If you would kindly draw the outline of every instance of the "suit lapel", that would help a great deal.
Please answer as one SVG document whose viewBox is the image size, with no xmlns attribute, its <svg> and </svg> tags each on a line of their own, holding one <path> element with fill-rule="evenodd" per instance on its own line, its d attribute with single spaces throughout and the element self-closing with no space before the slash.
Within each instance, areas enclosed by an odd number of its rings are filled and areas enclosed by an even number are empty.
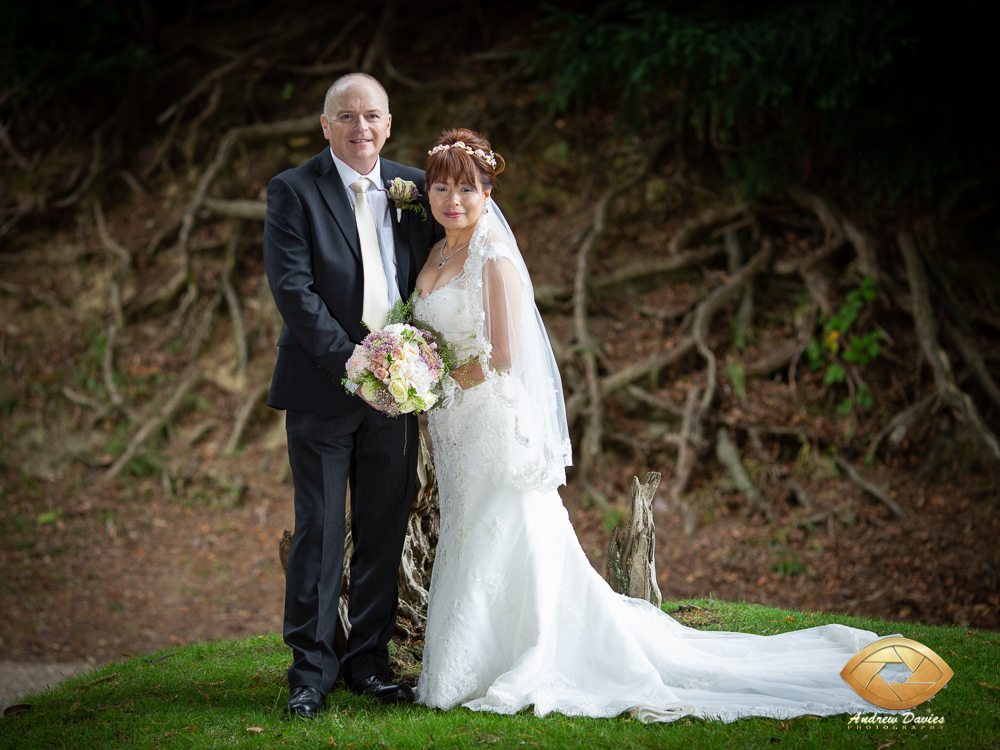
<svg viewBox="0 0 1000 750">
<path fill-rule="evenodd" d="M 347 241 L 349 247 L 357 259 L 361 260 L 360 245 L 355 216 L 347 196 L 345 187 L 328 149 L 321 153 L 321 159 L 317 169 L 322 175 L 316 180 L 316 184 Z"/>
<path fill-rule="evenodd" d="M 405 301 L 407 297 L 408 282 L 411 263 L 411 251 L 405 229 L 405 225 L 411 212 L 402 211 L 402 220 L 397 219 L 397 212 L 393 203 L 389 198 L 389 211 L 393 228 L 397 283 L 401 298 Z M 383 184 L 378 187 L 385 190 L 389 182 L 399 176 L 398 164 L 381 158 L 381 176 Z"/>
</svg>

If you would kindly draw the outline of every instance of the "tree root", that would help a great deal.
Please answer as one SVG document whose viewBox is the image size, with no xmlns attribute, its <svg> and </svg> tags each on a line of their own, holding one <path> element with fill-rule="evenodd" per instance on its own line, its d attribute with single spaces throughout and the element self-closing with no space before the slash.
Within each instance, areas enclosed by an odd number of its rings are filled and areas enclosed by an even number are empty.
<svg viewBox="0 0 1000 750">
<path fill-rule="evenodd" d="M 716 457 L 725 467 L 736 486 L 748 499 L 752 507 L 761 512 L 769 521 L 773 519 L 773 514 L 769 506 L 752 482 L 742 462 L 737 448 L 725 427 L 720 425 L 716 433 Z"/>
<path fill-rule="evenodd" d="M 966 424 L 984 447 L 995 459 L 1000 460 L 1000 442 L 983 418 L 974 402 L 968 394 L 960 390 L 955 382 L 950 362 L 937 337 L 937 328 L 930 302 L 926 275 L 920 254 L 911 235 L 901 230 L 897 239 L 905 261 L 910 289 L 912 313 L 922 351 L 933 371 L 938 392 L 946 401 L 959 418 Z"/>
<path fill-rule="evenodd" d="M 957 327 L 945 320 L 944 332 L 965 361 L 969 369 L 976 378 L 983 390 L 996 406 L 1000 407 L 1000 389 L 990 374 L 981 355 L 973 343 L 966 338 Z"/>
<path fill-rule="evenodd" d="M 143 424 L 137 431 L 122 454 L 112 464 L 99 480 L 101 484 L 106 484 L 116 478 L 145 442 L 150 437 L 160 430 L 168 422 L 186 394 L 196 385 L 202 376 L 201 368 L 195 365 L 189 368 L 170 397 L 157 413 Z"/>
<path fill-rule="evenodd" d="M 683 417 L 684 412 L 682 408 L 666 397 L 662 395 L 652 393 L 644 389 L 634 385 L 628 385 L 624 387 L 628 394 L 640 402 L 655 409 L 659 409 L 665 411 L 678 417 Z"/>
<path fill-rule="evenodd" d="M 583 360 L 586 395 L 589 405 L 589 420 L 585 428 L 578 462 L 579 478 L 587 494 L 606 510 L 609 506 L 604 498 L 593 487 L 590 478 L 591 470 L 601 451 L 601 434 L 603 430 L 603 416 L 597 370 L 597 360 L 594 350 L 595 345 L 589 333 L 587 318 L 587 299 L 586 280 L 588 275 L 590 254 L 597 239 L 604 229 L 608 204 L 617 191 L 617 186 L 612 182 L 595 207 L 590 227 L 582 242 L 578 251 L 573 297 L 575 339 Z"/>
<path fill-rule="evenodd" d="M 685 534 L 690 535 L 696 530 L 696 520 L 687 502 L 682 499 L 688 483 L 696 455 L 696 450 L 704 441 L 702 435 L 702 424 L 697 417 L 700 389 L 699 385 L 693 385 L 688 389 L 684 410 L 681 429 L 677 442 L 679 448 L 675 471 L 675 479 L 670 490 L 670 501 L 679 506 L 683 513 L 683 526 Z"/>
<path fill-rule="evenodd" d="M 773 249 L 769 240 L 765 239 L 760 251 L 736 273 L 732 275 L 727 283 L 714 290 L 696 307 L 692 329 L 692 338 L 698 351 L 707 362 L 707 383 L 698 414 L 699 421 L 704 417 L 713 402 L 717 381 L 717 361 L 707 342 L 711 317 L 741 291 L 744 286 L 770 261 Z"/>
<path fill-rule="evenodd" d="M 193 167 L 200 125 L 217 110 L 222 91 L 222 85 L 221 80 L 216 80 L 204 108 L 193 118 L 188 127 L 188 133 L 181 147 L 182 152 L 189 168 Z"/>
<path fill-rule="evenodd" d="M 908 431 L 921 420 L 935 402 L 940 399 L 939 393 L 934 392 L 914 404 L 896 414 L 886 427 L 877 434 L 866 451 L 866 459 L 869 461 L 873 459 L 882 441 L 888 436 L 891 444 L 898 445 L 903 439 Z"/>
<path fill-rule="evenodd" d="M 722 210 L 711 208 L 705 210 L 698 216 L 683 222 L 678 230 L 668 242 L 666 247 L 668 254 L 675 255 L 721 224 L 726 224 L 743 217 L 747 210 L 745 206 L 734 206 Z"/>
<path fill-rule="evenodd" d="M 268 393 L 270 384 L 263 384 L 245 393 L 236 414 L 231 432 L 223 451 L 223 455 L 230 456 L 235 453 L 249 417 L 258 401 Z"/>
<path fill-rule="evenodd" d="M 206 198 L 202 206 L 203 210 L 216 215 L 240 219 L 256 221 L 263 221 L 266 217 L 266 201 L 258 200 L 229 200 Z"/>
<path fill-rule="evenodd" d="M 233 147 L 243 138 L 258 137 L 281 137 L 315 130 L 316 120 L 314 116 L 234 127 L 227 132 L 220 141 L 214 158 L 202 175 L 191 199 L 180 217 L 178 238 L 175 248 L 180 257 L 178 270 L 172 278 L 139 304 L 140 310 L 171 299 L 184 287 L 188 279 L 190 265 L 188 244 L 196 217 L 205 203 L 208 189 L 225 163 Z"/>
<path fill-rule="evenodd" d="M 244 322 L 239 299 L 231 281 L 231 276 L 235 263 L 236 252 L 241 236 L 241 228 L 238 224 L 233 230 L 227 248 L 226 262 L 220 277 L 221 285 L 233 325 L 233 333 L 237 354 L 237 377 L 245 390 L 247 379 L 248 348 Z"/>
<path fill-rule="evenodd" d="M 631 283 L 657 276 L 663 276 L 682 269 L 706 263 L 724 251 L 720 245 L 702 250 L 682 252 L 675 255 L 651 261 L 634 264 L 596 280 L 588 280 L 587 287 L 592 293 L 612 293 L 616 287 L 627 288 Z M 543 307 L 552 305 L 556 302 L 572 298 L 574 289 L 569 285 L 537 285 L 534 289 L 536 303 Z"/>
<path fill-rule="evenodd" d="M 586 391 L 586 397 L 589 403 L 589 418 L 583 437 L 578 465 L 578 477 L 588 495 L 604 508 L 608 504 L 593 487 L 590 476 L 594 463 L 600 455 L 603 426 L 602 396 L 598 375 L 596 346 L 590 335 L 587 318 L 587 280 L 591 253 L 598 239 L 604 233 L 609 203 L 615 195 L 631 188 L 645 176 L 668 140 L 664 137 L 659 137 L 649 144 L 641 164 L 628 179 L 618 185 L 613 181 L 599 200 L 593 211 L 591 225 L 583 239 L 577 254 L 577 265 L 573 289 L 573 298 L 575 342 L 583 359 Z"/>
<path fill-rule="evenodd" d="M 862 478 L 855 467 L 839 455 L 834 455 L 834 460 L 848 475 L 852 482 L 884 504 L 898 518 L 905 518 L 906 514 L 902 507 L 894 500 L 883 491 L 873 484 Z"/>
<path fill-rule="evenodd" d="M 642 362 L 631 365 L 601 379 L 599 391 L 603 399 L 640 379 L 655 376 L 663 369 L 681 360 L 696 348 L 692 337 L 686 336 L 666 353 L 653 356 Z M 571 428 L 575 423 L 586 401 L 586 396 L 582 393 L 578 392 L 571 395 L 566 401 L 567 419 Z"/>
</svg>

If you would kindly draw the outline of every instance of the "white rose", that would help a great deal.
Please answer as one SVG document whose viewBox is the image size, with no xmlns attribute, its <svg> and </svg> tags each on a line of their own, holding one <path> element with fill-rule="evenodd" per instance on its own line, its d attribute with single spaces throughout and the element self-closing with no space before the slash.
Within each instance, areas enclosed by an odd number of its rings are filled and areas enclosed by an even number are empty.
<svg viewBox="0 0 1000 750">
<path fill-rule="evenodd" d="M 417 365 L 407 367 L 404 371 L 404 378 L 416 389 L 422 392 L 429 389 L 431 380 L 429 372 L 422 362 Z"/>
<path fill-rule="evenodd" d="M 418 407 L 418 402 L 414 399 L 409 399 L 399 405 L 399 409 L 400 413 L 409 413 L 413 411 Z"/>
<path fill-rule="evenodd" d="M 401 404 L 406 398 L 408 392 L 408 388 L 403 380 L 398 378 L 393 378 L 388 385 L 388 390 L 391 396 L 393 397 L 397 404 Z"/>
<path fill-rule="evenodd" d="M 377 392 L 377 387 L 372 381 L 367 380 L 362 383 L 361 389 L 363 396 L 370 401 L 374 399 Z"/>
<path fill-rule="evenodd" d="M 403 377 L 403 363 L 396 361 L 391 364 L 388 369 L 391 378 L 399 378 Z"/>
</svg>

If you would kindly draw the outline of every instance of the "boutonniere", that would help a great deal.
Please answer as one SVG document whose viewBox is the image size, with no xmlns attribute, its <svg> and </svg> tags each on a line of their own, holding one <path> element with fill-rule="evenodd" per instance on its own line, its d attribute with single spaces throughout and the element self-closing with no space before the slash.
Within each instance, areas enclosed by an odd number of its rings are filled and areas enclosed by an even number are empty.
<svg viewBox="0 0 1000 750">
<path fill-rule="evenodd" d="M 388 188 L 386 192 L 395 205 L 397 216 L 397 221 L 401 221 L 403 209 L 418 213 L 424 219 L 428 218 L 426 208 L 418 200 L 422 195 L 413 182 L 398 177 L 387 182 Z"/>
</svg>

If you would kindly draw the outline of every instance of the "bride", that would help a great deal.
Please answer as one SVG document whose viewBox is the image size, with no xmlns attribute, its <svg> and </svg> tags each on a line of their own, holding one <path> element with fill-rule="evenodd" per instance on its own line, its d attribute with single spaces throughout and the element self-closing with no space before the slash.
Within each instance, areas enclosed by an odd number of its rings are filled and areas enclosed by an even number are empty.
<svg viewBox="0 0 1000 750">
<path fill-rule="evenodd" d="M 426 183 L 433 216 L 446 229 L 446 239 L 433 247 L 416 283 L 421 293 L 413 315 L 437 329 L 469 362 L 453 374 L 462 389 L 451 405 L 429 412 L 429 424 L 441 501 L 441 530 L 432 577 L 422 671 L 417 688 L 417 702 L 446 710 L 460 704 L 470 709 L 511 714 L 533 705 L 535 713 L 609 717 L 631 710 L 642 721 L 671 721 L 691 715 L 728 721 L 747 716 L 788 717 L 878 710 L 851 690 L 839 674 L 848 660 L 878 637 L 871 632 L 833 625 L 770 636 L 698 631 L 683 626 L 647 602 L 615 594 L 585 558 L 557 490 L 572 459 L 559 373 L 534 299 L 531 282 L 511 230 L 490 195 L 503 162 L 484 137 L 469 130 L 449 130 L 438 139 L 426 162 Z"/>
</svg>

